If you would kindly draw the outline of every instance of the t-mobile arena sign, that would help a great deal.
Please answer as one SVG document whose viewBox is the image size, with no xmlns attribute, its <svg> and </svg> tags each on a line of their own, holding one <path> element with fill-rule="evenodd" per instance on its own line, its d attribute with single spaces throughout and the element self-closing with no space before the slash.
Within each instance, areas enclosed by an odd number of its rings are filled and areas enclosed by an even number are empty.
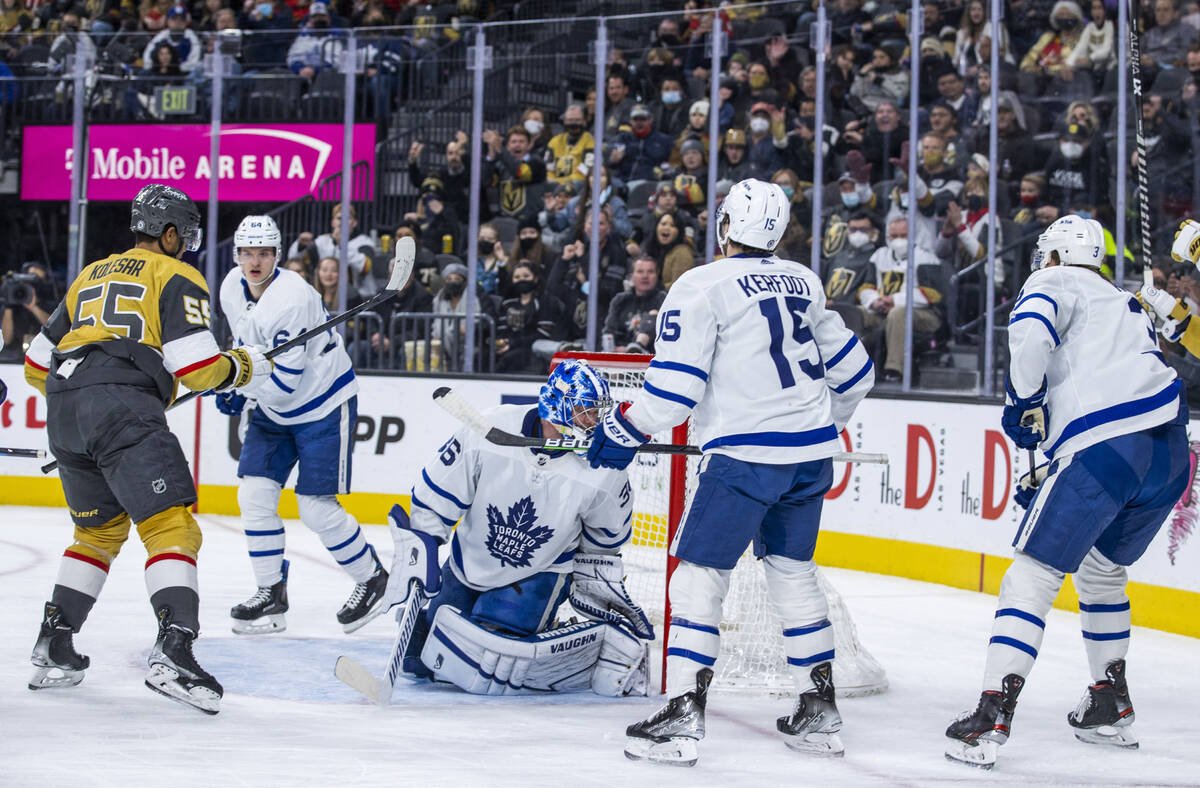
<svg viewBox="0 0 1200 788">
<path fill-rule="evenodd" d="M 219 199 L 229 201 L 289 201 L 313 192 L 322 179 L 341 171 L 343 152 L 343 127 L 339 124 L 231 124 L 220 127 Z M 198 200 L 207 200 L 212 166 L 210 159 L 210 126 L 202 124 L 181 125 L 92 125 L 88 130 L 87 197 L 92 200 L 131 200 L 148 181 L 170 184 Z M 73 157 L 71 126 L 30 126 L 24 128 L 21 185 L 21 197 L 27 200 L 69 200 Z M 375 132 L 374 124 L 355 124 L 351 159 L 367 162 L 370 172 L 368 183 L 373 185 Z"/>
</svg>

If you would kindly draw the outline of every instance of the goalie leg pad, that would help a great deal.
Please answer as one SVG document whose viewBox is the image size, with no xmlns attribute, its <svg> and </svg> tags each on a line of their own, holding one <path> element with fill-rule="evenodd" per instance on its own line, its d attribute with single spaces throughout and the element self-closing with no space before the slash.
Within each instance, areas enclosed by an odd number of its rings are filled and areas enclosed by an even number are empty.
<svg viewBox="0 0 1200 788">
<path fill-rule="evenodd" d="M 719 624 L 721 620 L 723 599 L 728 590 L 731 571 L 706 567 L 681 560 L 670 580 L 670 595 L 672 606 L 672 618 L 667 648 L 668 697 L 676 697 L 695 689 L 695 676 L 700 669 L 713 667 L 720 652 Z"/>
<path fill-rule="evenodd" d="M 484 628 L 449 605 L 442 605 L 434 615 L 432 627 L 421 654 L 422 661 L 438 680 L 452 683 L 472 694 L 503 695 L 523 691 L 567 691 L 589 689 L 593 668 L 599 657 L 605 634 L 605 625 L 595 622 L 576 624 L 523 638 L 508 637 Z"/>
<path fill-rule="evenodd" d="M 257 587 L 269 587 L 282 580 L 282 561 L 285 549 L 285 535 L 284 524 L 278 514 L 278 505 L 282 488 L 275 480 L 262 476 L 242 476 L 238 486 L 238 502 L 247 539 L 247 545 Z"/>
<path fill-rule="evenodd" d="M 1126 593 L 1127 572 L 1125 567 L 1108 560 L 1094 547 L 1085 557 L 1073 577 L 1079 596 L 1081 630 L 1093 681 L 1099 682 L 1107 679 L 1106 669 L 1113 660 L 1124 659 L 1128 650 L 1131 621 L 1130 603 Z"/>
<path fill-rule="evenodd" d="M 834 631 L 828 616 L 828 605 L 818 582 L 816 565 L 812 560 L 801 561 L 777 555 L 767 555 L 764 568 L 768 597 L 781 622 L 787 663 L 798 693 L 805 693 L 815 689 L 812 673 L 815 666 L 824 662 L 832 662 L 835 656 Z"/>
<path fill-rule="evenodd" d="M 987 691 L 1000 690 L 1005 676 L 1012 674 L 1027 677 L 1032 668 L 1044 637 L 1045 619 L 1064 580 L 1064 574 L 1026 553 L 1018 551 L 1003 579 L 987 652 L 983 689 Z"/>
<path fill-rule="evenodd" d="M 649 688 L 648 644 L 622 627 L 606 625 L 604 640 L 591 676 L 591 689 L 595 694 L 607 697 L 619 697 L 627 695 L 647 695 Z"/>
</svg>

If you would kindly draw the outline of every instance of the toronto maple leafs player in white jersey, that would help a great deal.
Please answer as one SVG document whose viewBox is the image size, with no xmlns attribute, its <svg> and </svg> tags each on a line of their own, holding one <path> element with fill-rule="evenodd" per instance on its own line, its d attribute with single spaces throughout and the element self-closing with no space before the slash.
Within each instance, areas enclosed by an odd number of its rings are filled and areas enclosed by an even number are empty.
<svg viewBox="0 0 1200 788">
<path fill-rule="evenodd" d="M 987 649 L 982 694 L 976 710 L 962 715 L 948 727 L 947 758 L 991 769 L 999 745 L 1008 740 L 1016 701 L 1041 647 L 1047 614 L 1068 572 L 1079 594 L 1080 620 L 1092 683 L 1067 721 L 1081 741 L 1135 748 L 1138 742 L 1129 726 L 1135 719 L 1124 672 L 1131 620 L 1126 568 L 1142 555 L 1184 491 L 1190 477 L 1186 429 L 1188 410 L 1175 372 L 1164 363 L 1150 319 L 1135 298 L 1100 275 L 1105 243 L 1100 223 L 1074 214 L 1056 220 L 1038 239 L 1033 272 L 1024 285 L 1009 319 L 1010 370 L 1002 426 L 1019 448 L 1040 448 L 1050 461 L 1021 480 L 1015 498 L 1027 510 L 1014 539 L 1015 557 L 1003 580 Z"/>
<path fill-rule="evenodd" d="M 812 559 L 824 495 L 832 484 L 832 456 L 840 451 L 839 433 L 874 382 L 873 366 L 864 348 L 827 304 L 820 279 L 806 266 L 773 255 L 789 218 L 788 202 L 780 186 L 751 179 L 733 185 L 717 217 L 718 242 L 727 258 L 687 271 L 672 287 L 659 311 L 655 352 L 636 402 L 612 408 L 601 422 L 588 455 L 592 465 L 625 468 L 648 435 L 680 423 L 690 415 L 703 453 L 697 487 L 670 550 L 680 560 L 670 582 L 672 622 L 667 650 L 669 704 L 656 715 L 627 729 L 627 757 L 690 765 L 697 759 L 696 741 L 703 737 L 707 689 L 718 654 L 722 604 L 733 568 L 754 538 L 764 547 L 768 595 L 782 621 L 785 652 L 799 697 L 793 713 L 776 721 L 788 747 L 815 755 L 839 755 L 843 752 L 832 678 L 835 639 Z"/>
<path fill-rule="evenodd" d="M 331 330 L 277 356 L 270 382 L 257 390 L 248 418 L 238 469 L 238 499 L 258 590 L 250 599 L 230 610 L 235 634 L 279 632 L 286 627 L 288 561 L 284 560 L 285 532 L 277 511 L 282 488 L 295 465 L 300 465 L 295 487 L 301 521 L 315 532 L 337 562 L 356 582 L 350 597 L 336 615 L 345 632 L 354 632 L 382 610 L 388 577 L 355 519 L 342 508 L 335 495 L 349 493 L 351 478 L 351 448 L 357 408 L 357 381 L 340 335 Z M 295 272 L 278 267 L 282 239 L 273 219 L 267 216 L 246 216 L 234 235 L 236 267 L 227 274 L 220 288 L 220 303 L 237 343 L 270 350 L 329 319 L 320 297 L 311 285 Z M 236 394 L 217 394 L 217 407 L 234 418 L 242 414 L 247 399 Z"/>
<path fill-rule="evenodd" d="M 625 471 L 591 469 L 577 453 L 493 445 L 465 426 L 454 434 L 423 469 L 412 490 L 411 518 L 398 504 L 390 513 L 395 549 L 388 597 L 395 602 L 405 601 L 415 578 L 433 598 L 417 620 L 403 667 L 409 675 L 452 683 L 473 694 L 499 695 L 522 691 L 587 690 L 609 697 L 646 691 L 646 640 L 653 639 L 653 630 L 643 612 L 624 590 L 620 547 L 630 538 L 632 521 L 631 485 Z M 542 389 L 537 407 L 505 405 L 486 413 L 490 424 L 506 431 L 549 440 L 562 434 L 585 439 L 610 403 L 606 382 L 584 363 L 570 359 L 557 366 Z M 572 606 L 591 621 L 559 626 L 554 613 L 569 596 Z M 439 568 L 438 547 L 448 542 L 449 558 Z"/>
</svg>

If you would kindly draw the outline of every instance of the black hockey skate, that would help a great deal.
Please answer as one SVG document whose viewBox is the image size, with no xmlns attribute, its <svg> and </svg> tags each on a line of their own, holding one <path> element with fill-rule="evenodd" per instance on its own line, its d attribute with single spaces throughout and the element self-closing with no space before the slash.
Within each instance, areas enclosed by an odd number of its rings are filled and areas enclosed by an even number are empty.
<svg viewBox="0 0 1200 788">
<path fill-rule="evenodd" d="M 75 686 L 83 680 L 85 670 L 90 666 L 90 659 L 76 652 L 73 643 L 73 629 L 64 621 L 61 610 L 57 605 L 47 602 L 44 607 L 44 618 L 31 657 L 35 670 L 28 684 L 30 690 Z"/>
<path fill-rule="evenodd" d="M 282 563 L 282 576 L 278 582 L 268 587 L 260 587 L 253 596 L 244 602 L 231 608 L 232 630 L 235 634 L 262 634 L 285 631 L 286 627 L 285 613 L 288 611 L 287 582 L 290 563 L 286 558 Z"/>
<path fill-rule="evenodd" d="M 375 561 L 375 571 L 365 582 L 357 584 L 346 602 L 337 613 L 337 621 L 343 625 L 344 633 L 352 633 L 383 612 L 388 577 L 388 573 L 382 566 L 377 557 L 373 546 L 368 546 Z"/>
<path fill-rule="evenodd" d="M 788 747 L 799 752 L 826 757 L 843 757 L 845 748 L 838 734 L 842 725 L 842 719 L 836 706 L 831 663 L 825 662 L 813 668 L 810 675 L 815 685 L 815 690 L 802 693 L 799 697 L 792 715 L 778 718 L 777 727 Z"/>
<path fill-rule="evenodd" d="M 627 741 L 624 752 L 627 758 L 677 766 L 693 766 L 698 758 L 696 742 L 704 737 L 705 729 L 705 709 L 708 689 L 714 675 L 712 669 L 704 668 L 696 673 L 696 689 L 671 699 L 666 706 L 649 718 L 626 728 Z"/>
<path fill-rule="evenodd" d="M 1002 691 L 986 691 L 982 693 L 979 703 L 974 712 L 964 712 L 947 728 L 946 735 L 953 740 L 946 748 L 945 755 L 947 759 L 990 770 L 994 766 L 998 747 L 1008 740 L 1012 721 L 1018 696 L 1024 684 L 1024 678 L 1016 674 L 1009 674 L 1002 680 Z"/>
<path fill-rule="evenodd" d="M 1131 749 L 1139 748 L 1138 741 L 1130 727 L 1134 720 L 1135 716 L 1128 692 L 1125 676 L 1125 660 L 1119 659 L 1109 663 L 1106 668 L 1107 679 L 1090 685 L 1076 709 L 1067 716 L 1068 722 L 1074 729 L 1075 738 L 1087 743 L 1104 744 Z"/>
<path fill-rule="evenodd" d="M 198 664 L 193 654 L 192 645 L 198 633 L 171 621 L 171 609 L 164 607 L 158 611 L 159 631 L 157 640 L 148 660 L 150 669 L 145 680 L 146 687 L 167 697 L 211 715 L 218 714 L 223 689 L 219 682 Z"/>
</svg>

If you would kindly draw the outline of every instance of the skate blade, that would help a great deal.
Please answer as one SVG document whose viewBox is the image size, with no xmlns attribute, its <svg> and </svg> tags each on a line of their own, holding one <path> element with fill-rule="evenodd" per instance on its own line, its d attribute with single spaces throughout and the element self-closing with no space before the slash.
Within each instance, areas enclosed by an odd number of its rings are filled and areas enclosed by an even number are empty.
<svg viewBox="0 0 1200 788">
<path fill-rule="evenodd" d="M 195 687 L 189 690 L 179 684 L 179 673 L 162 664 L 153 664 L 145 680 L 145 685 L 150 689 L 164 696 L 209 715 L 216 715 L 219 711 L 221 696 L 209 689 L 202 687 Z"/>
<path fill-rule="evenodd" d="M 698 752 L 695 738 L 678 737 L 659 742 L 641 738 L 628 737 L 624 753 L 629 760 L 644 760 L 658 764 L 683 767 L 692 767 L 698 761 Z"/>
<path fill-rule="evenodd" d="M 232 629 L 233 633 L 241 635 L 269 634 L 286 630 L 285 614 L 272 614 L 249 621 L 238 619 L 232 619 Z"/>
<path fill-rule="evenodd" d="M 786 746 L 790 749 L 808 755 L 819 757 L 843 757 L 845 753 L 843 744 L 839 735 L 835 732 L 827 733 L 813 732 L 803 736 L 783 734 L 783 739 Z"/>
<path fill-rule="evenodd" d="M 386 595 L 384 595 L 360 618 L 350 622 L 343 624 L 343 631 L 347 634 L 354 632 L 361 628 L 386 610 L 385 601 Z"/>
<path fill-rule="evenodd" d="M 33 675 L 28 683 L 28 688 L 33 691 L 44 689 L 64 688 L 78 685 L 83 680 L 85 673 L 82 669 L 78 671 L 65 669 L 58 666 L 43 666 L 37 665 Z"/>
<path fill-rule="evenodd" d="M 1093 729 L 1074 729 L 1074 735 L 1079 741 L 1090 744 L 1113 746 L 1124 749 L 1139 749 L 1139 743 L 1134 732 L 1128 727 L 1100 726 Z"/>
<path fill-rule="evenodd" d="M 971 744 L 957 740 L 951 740 L 945 750 L 945 759 L 988 770 L 992 769 L 995 763 L 999 745 L 993 741 L 980 741 L 975 744 Z"/>
</svg>

